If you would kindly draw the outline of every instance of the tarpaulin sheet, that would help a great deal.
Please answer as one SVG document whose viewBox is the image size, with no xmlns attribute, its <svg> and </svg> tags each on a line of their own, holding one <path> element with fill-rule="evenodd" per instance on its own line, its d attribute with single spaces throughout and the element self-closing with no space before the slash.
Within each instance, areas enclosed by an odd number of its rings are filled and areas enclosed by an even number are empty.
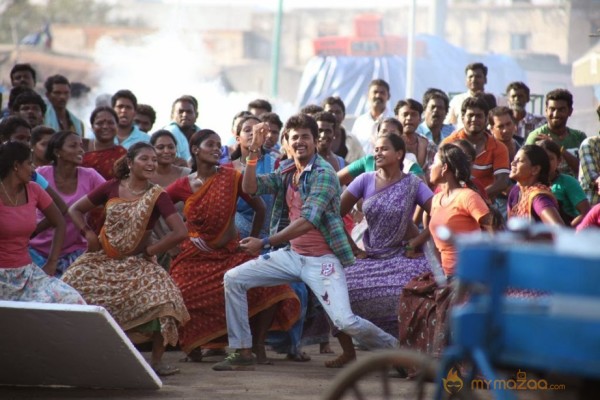
<svg viewBox="0 0 600 400">
<path fill-rule="evenodd" d="M 309 104 L 320 104 L 327 96 L 340 96 L 345 103 L 347 115 L 360 115 L 368 110 L 367 98 L 368 86 L 373 79 L 383 79 L 389 83 L 391 88 L 391 99 L 387 106 L 392 109 L 397 101 L 405 98 L 406 84 L 406 56 L 363 57 L 337 56 L 312 57 L 305 68 L 300 82 L 297 103 L 299 107 Z M 427 35 L 417 35 L 415 39 L 426 44 L 425 57 L 415 58 L 414 85 L 414 99 L 420 101 L 424 92 L 429 88 L 433 87 L 441 89 L 448 93 L 466 92 L 464 67 L 473 62 L 483 62 L 488 68 L 486 91 L 498 96 L 504 93 L 506 86 L 513 81 L 526 81 L 526 74 L 513 57 L 499 54 L 472 55 L 438 37 Z"/>
</svg>

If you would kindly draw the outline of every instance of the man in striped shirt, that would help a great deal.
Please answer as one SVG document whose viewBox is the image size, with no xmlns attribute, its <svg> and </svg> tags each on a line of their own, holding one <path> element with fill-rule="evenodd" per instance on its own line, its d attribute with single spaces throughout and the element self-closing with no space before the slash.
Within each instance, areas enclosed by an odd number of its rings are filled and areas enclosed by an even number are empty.
<svg viewBox="0 0 600 400">
<path fill-rule="evenodd" d="M 509 161 L 508 151 L 505 145 L 494 138 L 492 134 L 487 130 L 487 119 L 489 110 L 487 102 L 480 96 L 467 98 L 463 103 L 461 109 L 461 113 L 464 127 L 447 137 L 442 143 L 451 143 L 460 139 L 466 139 L 473 145 L 476 151 L 476 157 L 473 164 L 472 175 L 480 180 L 485 187 L 487 195 L 492 199 L 508 187 L 509 181 L 508 175 L 510 166 Z"/>
</svg>

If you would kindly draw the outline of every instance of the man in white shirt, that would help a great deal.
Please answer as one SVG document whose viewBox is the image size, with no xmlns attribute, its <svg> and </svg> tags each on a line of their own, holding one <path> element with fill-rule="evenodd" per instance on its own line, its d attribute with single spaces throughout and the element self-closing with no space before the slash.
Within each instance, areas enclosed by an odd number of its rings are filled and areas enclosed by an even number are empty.
<svg viewBox="0 0 600 400">
<path fill-rule="evenodd" d="M 390 98 L 390 89 L 389 84 L 384 80 L 380 79 L 376 79 L 370 82 L 368 94 L 369 108 L 368 112 L 359 116 L 355 121 L 352 130 L 352 135 L 358 139 L 367 155 L 372 153 L 374 148 L 374 142 L 376 138 L 378 125 L 385 119 L 394 116 L 392 112 L 387 109 L 387 103 Z"/>
<path fill-rule="evenodd" d="M 468 91 L 457 95 L 452 98 L 449 105 L 449 110 L 444 123 L 449 124 L 453 124 L 457 130 L 462 128 L 463 124 L 461 116 L 461 108 L 462 104 L 466 98 L 474 96 L 479 93 L 484 93 L 485 85 L 487 82 L 487 76 L 488 68 L 482 63 L 473 63 L 465 66 L 465 83 Z"/>
</svg>

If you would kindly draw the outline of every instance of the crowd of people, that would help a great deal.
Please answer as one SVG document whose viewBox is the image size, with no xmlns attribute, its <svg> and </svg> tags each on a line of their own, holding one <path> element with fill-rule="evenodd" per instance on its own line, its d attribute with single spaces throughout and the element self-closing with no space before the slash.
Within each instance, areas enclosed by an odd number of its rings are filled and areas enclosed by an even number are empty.
<svg viewBox="0 0 600 400">
<path fill-rule="evenodd" d="M 180 346 L 188 362 L 198 362 L 209 354 L 226 356 L 212 369 L 225 372 L 257 363 L 269 363 L 264 346 L 271 346 L 294 362 L 310 360 L 301 347 L 318 342 L 322 353 L 330 353 L 329 338 L 332 334 L 341 344 L 342 354 L 324 363 L 327 368 L 340 368 L 356 359 L 355 346 L 371 349 L 406 347 L 438 355 L 447 341 L 446 314 L 451 305 L 451 287 L 435 280 L 434 263 L 450 283 L 455 273 L 458 251 L 439 231 L 442 226 L 454 233 L 500 230 L 510 216 L 580 230 L 600 226 L 600 138 L 567 127 L 574 103 L 570 91 L 555 89 L 545 95 L 545 117 L 527 112 L 531 90 L 522 82 L 511 82 L 506 89 L 507 106 L 497 106 L 495 94 L 485 93 L 487 66 L 475 62 L 464 69 L 467 91 L 451 98 L 440 89 L 428 89 L 421 100 L 404 99 L 389 107 L 391 88 L 382 78 L 371 81 L 367 95 L 369 110 L 356 119 L 351 130 L 344 127 L 345 105 L 340 97 L 328 97 L 320 104 L 308 104 L 284 123 L 263 98 L 250 102 L 246 110 L 232 110 L 231 134 L 223 135 L 197 125 L 198 101 L 188 94 L 173 100 L 170 124 L 153 131 L 156 115 L 150 105 L 139 104 L 131 90 L 120 90 L 90 113 L 91 139 L 84 138 L 85 124 L 68 109 L 71 85 L 66 77 L 58 74 L 45 79 L 45 97 L 36 92 L 36 71 L 28 64 L 16 64 L 11 72 L 12 87 L 0 129 L 0 300 L 88 304 L 104 306 L 134 342 L 152 341 L 151 367 L 162 377 L 179 372 L 177 367 L 161 361 L 166 345 Z M 425 256 L 425 248 L 433 249 L 434 258 Z"/>
</svg>

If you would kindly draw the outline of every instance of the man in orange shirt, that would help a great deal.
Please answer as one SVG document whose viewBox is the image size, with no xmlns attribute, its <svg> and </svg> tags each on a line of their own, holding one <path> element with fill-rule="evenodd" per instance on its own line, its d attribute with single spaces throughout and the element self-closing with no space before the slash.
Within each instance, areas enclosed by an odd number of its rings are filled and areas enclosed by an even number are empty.
<svg viewBox="0 0 600 400">
<path fill-rule="evenodd" d="M 508 175 L 510 166 L 509 164 L 508 153 L 506 146 L 494 138 L 487 130 L 487 118 L 489 110 L 488 103 L 480 96 L 467 98 L 463 103 L 461 107 L 461 114 L 464 127 L 447 137 L 442 143 L 451 143 L 460 139 L 466 139 L 473 145 L 476 151 L 476 157 L 473 164 L 472 175 L 480 180 L 485 187 L 487 195 L 492 199 L 508 187 L 509 181 Z"/>
</svg>

